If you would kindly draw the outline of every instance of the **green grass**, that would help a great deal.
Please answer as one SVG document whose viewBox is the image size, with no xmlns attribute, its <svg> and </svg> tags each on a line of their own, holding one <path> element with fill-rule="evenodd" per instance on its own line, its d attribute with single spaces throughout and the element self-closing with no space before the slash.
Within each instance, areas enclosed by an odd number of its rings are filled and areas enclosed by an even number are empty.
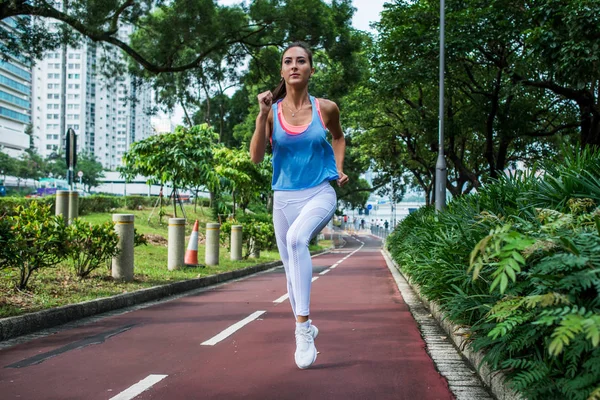
<svg viewBox="0 0 600 400">
<path fill-rule="evenodd" d="M 146 207 L 141 210 L 115 209 L 113 214 L 133 214 L 135 217 L 134 225 L 138 232 L 142 234 L 159 234 L 167 239 L 168 231 L 168 219 L 174 217 L 173 208 L 168 206 L 163 209 L 166 213 L 162 218 L 162 222 L 159 218 L 159 208 L 154 209 L 150 207 Z M 203 234 L 205 231 L 205 224 L 208 222 L 213 222 L 210 209 L 198 206 L 195 213 L 193 205 L 185 205 L 184 208 L 187 216 L 186 235 L 190 234 L 195 220 L 199 220 L 199 232 Z M 112 213 L 93 213 L 80 218 L 91 223 L 97 224 L 112 220 Z M 177 212 L 177 217 L 182 219 L 181 211 L 178 207 Z"/>
<path fill-rule="evenodd" d="M 113 280 L 109 269 L 104 267 L 96 270 L 87 278 L 83 279 L 76 277 L 69 262 L 64 262 L 53 268 L 36 271 L 31 278 L 27 292 L 18 291 L 14 287 L 17 271 L 13 270 L 0 270 L 0 318 L 18 315 L 64 305 L 100 298 L 164 284 L 221 273 L 271 261 L 279 260 L 278 251 L 261 251 L 261 257 L 256 259 L 249 258 L 241 261 L 233 261 L 229 259 L 229 252 L 224 244 L 220 249 L 220 261 L 218 266 L 202 267 L 186 267 L 172 272 L 167 269 L 168 250 L 166 244 L 148 244 L 134 249 L 134 281 L 128 283 Z M 139 210 L 114 210 L 115 213 L 135 214 L 135 226 L 139 233 L 146 234 L 160 235 L 166 239 L 168 235 L 167 216 L 163 217 L 163 225 L 159 224 L 157 214 L 148 224 L 148 219 L 151 209 Z M 187 206 L 188 218 L 187 234 L 191 233 L 194 219 L 200 220 L 200 237 L 203 237 L 204 223 L 210 222 L 208 209 L 204 209 L 204 215 L 198 208 L 198 213 L 193 213 L 193 206 Z M 111 214 L 91 214 L 81 218 L 92 223 L 101 223 L 112 219 Z M 318 246 L 311 246 L 311 252 L 326 249 L 332 245 L 332 241 L 320 241 Z M 203 245 L 198 246 L 198 259 L 201 265 L 204 261 L 205 249 Z"/>
</svg>

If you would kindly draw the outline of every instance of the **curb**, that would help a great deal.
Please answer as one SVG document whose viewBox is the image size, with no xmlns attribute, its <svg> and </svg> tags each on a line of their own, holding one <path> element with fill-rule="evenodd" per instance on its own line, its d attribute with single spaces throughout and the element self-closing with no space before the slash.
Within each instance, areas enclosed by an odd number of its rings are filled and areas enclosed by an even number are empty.
<svg viewBox="0 0 600 400">
<path fill-rule="evenodd" d="M 35 312 L 17 316 L 0 319 L 0 342 L 38 331 L 99 314 L 148 302 L 201 288 L 206 287 L 252 275 L 282 265 L 280 260 L 252 266 L 219 274 L 211 275 L 138 290 L 131 292 L 112 296 Z M 329 253 L 331 249 L 319 252 L 310 253 L 314 256 Z"/>
<path fill-rule="evenodd" d="M 392 257 L 387 248 L 383 247 L 382 249 L 391 261 L 398 272 L 406 281 L 413 290 L 419 299 L 431 313 L 433 317 L 439 325 L 452 341 L 459 352 L 469 361 L 479 377 L 485 384 L 493 395 L 499 400 L 524 400 L 521 396 L 505 384 L 505 374 L 501 372 L 492 372 L 487 364 L 482 362 L 484 355 L 483 351 L 475 351 L 470 349 L 465 335 L 466 331 L 464 327 L 452 323 L 441 310 L 439 305 L 436 302 L 427 300 L 421 293 L 420 287 L 411 280 L 409 276 L 405 275 L 401 270 L 396 262 Z"/>
</svg>

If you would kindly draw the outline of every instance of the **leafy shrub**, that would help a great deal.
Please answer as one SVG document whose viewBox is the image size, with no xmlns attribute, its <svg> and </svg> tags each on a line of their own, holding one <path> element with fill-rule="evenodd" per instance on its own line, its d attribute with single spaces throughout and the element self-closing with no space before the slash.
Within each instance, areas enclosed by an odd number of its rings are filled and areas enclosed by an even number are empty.
<svg viewBox="0 0 600 400">
<path fill-rule="evenodd" d="M 394 258 L 412 281 L 418 284 L 426 297 L 437 302 L 453 322 L 470 327 L 470 346 L 485 353 L 485 360 L 492 369 L 505 371 L 511 385 L 528 399 L 587 399 L 600 394 L 600 215 L 598 153 L 584 153 L 568 156 L 565 163 L 543 166 L 544 173 L 520 173 L 505 177 L 484 186 L 478 193 L 453 200 L 444 213 L 436 213 L 433 208 L 423 208 L 409 215 L 388 238 L 388 246 Z"/>
<path fill-rule="evenodd" d="M 245 257 L 248 257 L 252 250 L 251 239 L 254 239 L 254 244 L 258 250 L 268 250 L 273 249 L 276 245 L 274 229 L 271 216 L 267 214 L 245 214 L 239 216 L 238 220 L 228 220 L 221 224 L 220 239 L 222 244 L 229 243 L 230 239 L 232 225 L 242 225 L 243 245 L 247 249 Z"/>
<path fill-rule="evenodd" d="M 86 197 L 81 197 L 79 200 L 79 215 L 87 215 L 93 213 L 103 213 L 110 212 L 111 209 L 118 208 L 122 206 L 123 199 L 115 196 L 93 195 Z"/>
<path fill-rule="evenodd" d="M 86 277 L 94 270 L 98 268 L 104 263 L 109 261 L 119 253 L 117 247 L 119 239 L 112 222 L 107 222 L 100 225 L 94 225 L 83 221 L 79 219 L 75 219 L 67 229 L 69 240 L 69 253 L 76 275 L 80 277 Z"/>
<path fill-rule="evenodd" d="M 54 215 L 55 200 L 55 196 L 46 196 L 48 197 L 36 198 L 30 198 L 6 197 L 0 198 L 0 215 L 7 215 L 5 216 L 15 215 L 17 206 L 28 207 L 30 203 L 35 202 L 41 204 L 47 205 L 50 209 L 50 213 Z"/>
<path fill-rule="evenodd" d="M 12 239 L 11 228 L 9 220 L 5 214 L 0 217 L 0 269 L 8 266 L 8 260 L 14 257 L 11 251 L 14 251 L 14 247 L 12 243 L 11 244 Z"/>
<path fill-rule="evenodd" d="M 51 215 L 49 206 L 33 200 L 26 208 L 21 205 L 17 206 L 12 216 L 8 217 L 11 231 L 11 238 L 8 242 L 9 248 L 8 252 L 10 256 L 6 261 L 7 266 L 19 269 L 19 281 L 16 286 L 21 290 L 25 289 L 34 270 L 54 266 L 67 257 L 67 235 L 64 220 L 60 217 Z"/>
<path fill-rule="evenodd" d="M 136 210 L 140 207 L 145 207 L 153 206 L 156 201 L 156 198 L 145 196 L 128 196 L 124 198 L 124 207 L 130 210 Z"/>
</svg>

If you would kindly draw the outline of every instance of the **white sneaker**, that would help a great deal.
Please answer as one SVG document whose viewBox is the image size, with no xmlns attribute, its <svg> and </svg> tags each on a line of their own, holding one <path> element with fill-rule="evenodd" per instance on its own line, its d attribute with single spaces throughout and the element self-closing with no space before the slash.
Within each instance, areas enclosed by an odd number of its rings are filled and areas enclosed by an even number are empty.
<svg viewBox="0 0 600 400">
<path fill-rule="evenodd" d="M 313 339 L 317 339 L 316 338 L 318 335 L 319 331 L 317 327 L 312 324 L 312 320 L 309 320 L 311 332 Z"/>
<path fill-rule="evenodd" d="M 315 332 L 310 326 L 306 328 L 300 327 L 296 327 L 295 335 L 296 339 L 296 343 L 295 362 L 300 369 L 305 369 L 311 366 L 315 361 L 317 357 L 317 351 L 314 342 L 313 332 Z M 316 332 L 318 335 L 318 330 Z"/>
</svg>

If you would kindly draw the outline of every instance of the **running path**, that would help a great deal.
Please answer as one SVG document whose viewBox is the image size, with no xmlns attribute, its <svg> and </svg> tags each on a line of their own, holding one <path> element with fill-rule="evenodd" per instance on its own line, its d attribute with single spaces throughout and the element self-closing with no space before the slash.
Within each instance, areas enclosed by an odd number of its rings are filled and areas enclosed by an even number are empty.
<svg viewBox="0 0 600 400">
<path fill-rule="evenodd" d="M 315 365 L 307 370 L 299 370 L 294 363 L 294 322 L 288 300 L 284 300 L 285 276 L 281 268 L 175 300 L 113 317 L 8 348 L 0 351 L 0 391 L 3 399 L 222 399 L 401 399 L 420 400 L 453 398 L 444 379 L 438 373 L 428 355 L 416 324 L 403 300 L 379 250 L 381 241 L 369 236 L 361 236 L 358 240 L 348 236 L 345 248 L 313 258 L 314 268 L 311 317 L 320 330 L 316 343 L 319 354 Z"/>
</svg>

